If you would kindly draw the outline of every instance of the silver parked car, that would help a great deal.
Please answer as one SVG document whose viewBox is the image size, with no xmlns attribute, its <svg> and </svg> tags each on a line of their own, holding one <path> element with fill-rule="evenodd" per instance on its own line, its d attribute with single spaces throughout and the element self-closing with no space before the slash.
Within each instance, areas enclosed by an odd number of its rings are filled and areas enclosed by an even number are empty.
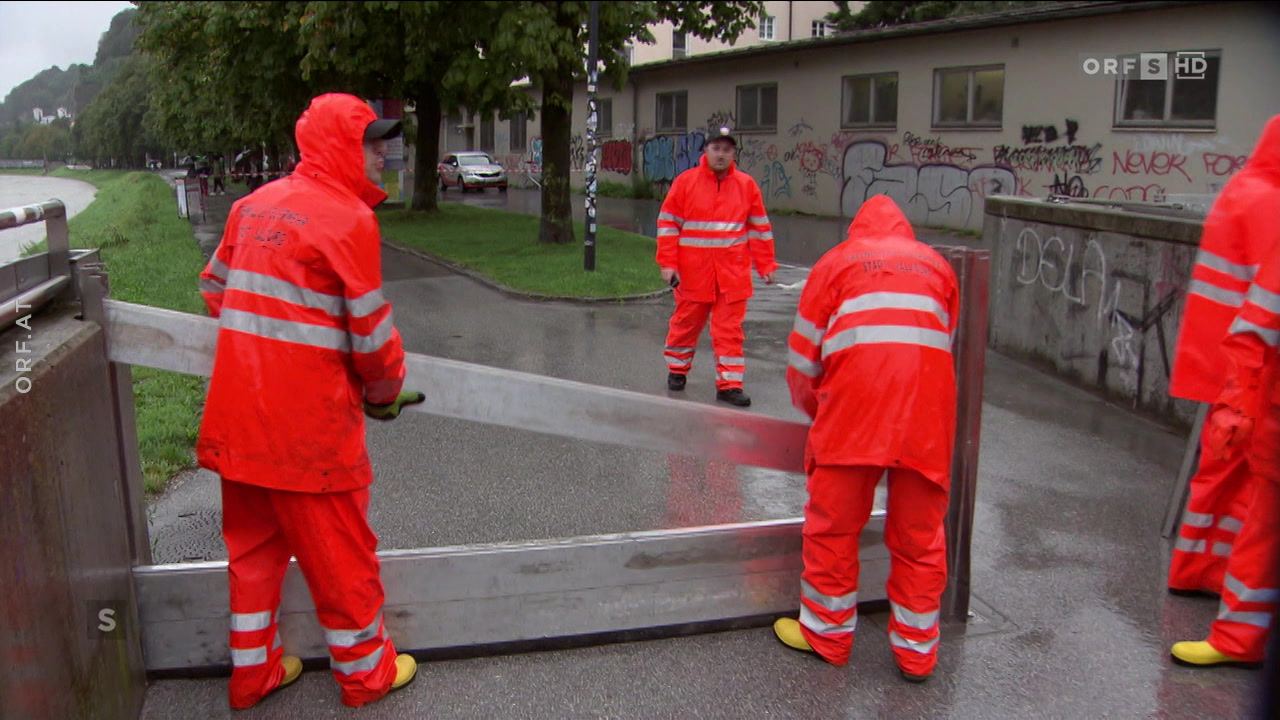
<svg viewBox="0 0 1280 720">
<path fill-rule="evenodd" d="M 455 186 L 464 193 L 471 189 L 482 190 L 486 187 L 496 187 L 501 191 L 507 191 L 508 181 L 505 169 L 493 160 L 489 154 L 477 151 L 446 154 L 438 165 L 441 191 L 445 191 L 450 186 Z"/>
</svg>

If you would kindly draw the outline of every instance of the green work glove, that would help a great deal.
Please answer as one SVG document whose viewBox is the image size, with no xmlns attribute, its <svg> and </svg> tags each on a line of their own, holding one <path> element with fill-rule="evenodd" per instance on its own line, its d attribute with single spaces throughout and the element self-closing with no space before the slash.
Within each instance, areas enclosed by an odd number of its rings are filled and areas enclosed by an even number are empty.
<svg viewBox="0 0 1280 720">
<path fill-rule="evenodd" d="M 410 391 L 402 391 L 395 400 L 390 403 L 379 405 L 375 405 L 366 401 L 363 406 L 365 414 L 371 418 L 384 421 L 392 420 L 398 417 L 402 408 L 406 405 L 421 403 L 425 401 L 425 396 L 422 392 Z"/>
</svg>

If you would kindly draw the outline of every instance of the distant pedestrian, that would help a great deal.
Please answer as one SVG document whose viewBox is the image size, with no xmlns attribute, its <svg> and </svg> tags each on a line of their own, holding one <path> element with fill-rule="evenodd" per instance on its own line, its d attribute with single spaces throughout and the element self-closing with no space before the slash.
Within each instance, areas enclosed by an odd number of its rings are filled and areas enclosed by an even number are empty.
<svg viewBox="0 0 1280 720">
<path fill-rule="evenodd" d="M 759 187 L 752 177 L 735 167 L 736 140 L 727 126 L 707 143 L 699 165 L 676 176 L 661 207 L 657 225 L 657 260 L 663 280 L 674 287 L 676 305 L 670 321 L 664 354 L 668 370 L 668 390 L 684 390 L 699 338 L 710 317 L 712 346 L 716 357 L 716 399 L 743 408 L 752 403 L 743 389 L 745 370 L 743 323 L 748 300 L 754 292 L 751 274 L 752 265 L 768 285 L 774 283 L 776 269 L 773 236 Z"/>
<path fill-rule="evenodd" d="M 225 184 L 225 164 L 223 158 L 219 153 L 213 156 L 211 163 L 211 172 L 213 179 L 213 195 L 225 195 L 226 191 Z"/>
</svg>

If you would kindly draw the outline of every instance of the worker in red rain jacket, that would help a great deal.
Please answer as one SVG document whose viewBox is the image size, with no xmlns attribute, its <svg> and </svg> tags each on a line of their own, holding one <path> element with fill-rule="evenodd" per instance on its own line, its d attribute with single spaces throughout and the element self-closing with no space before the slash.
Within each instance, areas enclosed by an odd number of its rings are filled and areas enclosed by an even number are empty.
<svg viewBox="0 0 1280 720">
<path fill-rule="evenodd" d="M 789 343 L 790 359 L 787 377 L 794 405 L 812 418 L 805 458 L 809 494 L 802 533 L 801 618 L 779 618 L 773 629 L 790 648 L 815 652 L 834 665 L 848 662 L 856 624 L 860 535 L 871 514 L 876 484 L 887 471 L 888 485 L 885 542 L 892 556 L 887 591 L 892 612 L 888 629 L 894 657 L 905 680 L 926 681 L 936 664 L 941 598 L 946 582 L 944 521 L 949 502 L 950 470 L 956 418 L 956 383 L 952 347 L 959 307 L 958 283 L 949 262 L 916 238 L 905 216 L 888 196 L 868 199 L 851 224 L 847 240 L 826 253 L 813 268 L 803 290 Z"/>
<path fill-rule="evenodd" d="M 1247 511 L 1225 566 L 1219 611 L 1206 640 L 1174 643 L 1170 653 L 1181 665 L 1206 666 L 1229 664 L 1260 665 L 1265 658 L 1268 638 L 1280 601 L 1280 393 L 1280 233 L 1274 233 L 1270 248 L 1263 253 L 1258 272 L 1221 348 L 1226 359 L 1226 384 L 1206 421 L 1206 451 L 1214 458 L 1243 455 L 1254 479 L 1247 502 Z M 1268 209 L 1274 219 L 1280 212 L 1280 205 Z"/>
<path fill-rule="evenodd" d="M 775 282 L 774 243 L 770 224 L 758 185 L 751 176 L 735 169 L 736 141 L 728 128 L 724 128 L 707 143 L 699 164 L 676 177 L 661 207 L 657 225 L 657 260 L 663 280 L 675 288 L 676 306 L 670 321 L 664 356 L 668 367 L 668 389 L 683 391 L 692 365 L 698 339 L 710 316 L 712 344 L 716 357 L 717 399 L 739 407 L 750 406 L 750 398 L 742 391 L 745 371 L 743 322 L 748 298 L 753 295 L 751 264 L 768 284 Z"/>
<path fill-rule="evenodd" d="M 1226 362 L 1221 342 L 1241 305 L 1267 246 L 1280 231 L 1280 115 L 1269 120 L 1249 160 L 1222 190 L 1205 221 L 1197 259 L 1188 288 L 1170 384 L 1170 395 L 1210 404 L 1209 415 L 1217 411 L 1215 401 L 1224 388 Z M 1200 436 L 1200 465 L 1190 484 L 1190 492 L 1169 568 L 1168 588 L 1177 595 L 1220 594 L 1228 555 L 1241 527 L 1254 484 L 1249 465 L 1239 450 L 1217 457 L 1206 449 L 1208 425 Z"/>
<path fill-rule="evenodd" d="M 418 669 L 411 655 L 397 655 L 382 620 L 383 593 L 375 537 L 367 521 L 372 468 L 366 451 L 364 414 L 383 421 L 397 417 L 403 404 L 423 401 L 422 393 L 402 392 L 405 352 L 382 289 L 379 226 L 372 209 L 388 197 L 379 187 L 388 138 L 399 134 L 399 121 L 378 119 L 368 104 L 351 95 L 329 94 L 315 98 L 296 124 L 296 140 L 303 159 L 292 176 L 270 184 L 234 204 L 219 247 L 201 276 L 201 290 L 212 316 L 219 319 L 216 355 L 197 447 L 199 464 L 222 476 L 223 533 L 229 553 L 231 676 L 229 691 L 232 708 L 245 708 L 299 677 L 299 658 L 283 655 L 277 624 L 283 576 L 293 555 L 307 581 L 330 649 L 331 667 L 347 705 L 360 707 L 410 682 Z"/>
</svg>

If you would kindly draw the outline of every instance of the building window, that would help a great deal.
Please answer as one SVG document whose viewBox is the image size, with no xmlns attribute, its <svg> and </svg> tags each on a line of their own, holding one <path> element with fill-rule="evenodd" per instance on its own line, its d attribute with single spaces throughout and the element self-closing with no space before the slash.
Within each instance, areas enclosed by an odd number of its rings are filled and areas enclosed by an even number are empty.
<svg viewBox="0 0 1280 720">
<path fill-rule="evenodd" d="M 493 113 L 488 113 L 481 117 L 480 128 L 480 150 L 490 154 L 495 153 L 495 119 Z"/>
<path fill-rule="evenodd" d="M 811 37 L 827 37 L 831 32 L 831 28 L 825 21 L 819 20 L 814 20 L 811 24 Z"/>
<path fill-rule="evenodd" d="M 760 85 L 738 86 L 737 91 L 737 129 L 748 131 L 777 131 L 777 83 Z"/>
<path fill-rule="evenodd" d="M 766 15 L 763 15 L 760 20 L 759 27 L 759 37 L 761 40 L 772 41 L 775 37 L 775 17 Z"/>
<path fill-rule="evenodd" d="M 509 152 L 514 153 L 524 153 L 527 149 L 527 126 L 528 118 L 527 113 L 521 112 L 514 114 L 510 121 L 510 145 Z"/>
<path fill-rule="evenodd" d="M 685 57 L 687 53 L 687 33 L 677 31 L 673 30 L 672 40 L 673 54 L 673 58 L 677 59 Z"/>
<path fill-rule="evenodd" d="M 677 91 L 679 92 L 659 93 L 656 97 L 656 121 L 655 126 L 657 132 L 684 132 L 687 128 L 687 91 Z"/>
<path fill-rule="evenodd" d="M 1119 58 L 1119 67 L 1126 69 L 1117 80 L 1115 111 L 1115 127 L 1215 128 L 1221 52 L 1216 50 L 1148 53 Z"/>
<path fill-rule="evenodd" d="M 843 77 L 843 88 L 841 128 L 878 127 L 895 127 L 897 121 L 898 73 L 884 73 Z"/>
<path fill-rule="evenodd" d="M 631 43 L 627 43 L 623 48 L 620 54 L 621 54 L 626 66 L 631 67 L 634 63 L 634 47 Z"/>
<path fill-rule="evenodd" d="M 1000 128 L 1002 124 L 1003 106 L 1004 66 L 935 69 L 933 126 L 938 127 L 959 127 Z"/>
<path fill-rule="evenodd" d="M 598 116 L 596 133 L 597 137 L 611 137 L 613 128 L 612 113 L 612 98 L 597 98 L 597 110 Z"/>
</svg>

